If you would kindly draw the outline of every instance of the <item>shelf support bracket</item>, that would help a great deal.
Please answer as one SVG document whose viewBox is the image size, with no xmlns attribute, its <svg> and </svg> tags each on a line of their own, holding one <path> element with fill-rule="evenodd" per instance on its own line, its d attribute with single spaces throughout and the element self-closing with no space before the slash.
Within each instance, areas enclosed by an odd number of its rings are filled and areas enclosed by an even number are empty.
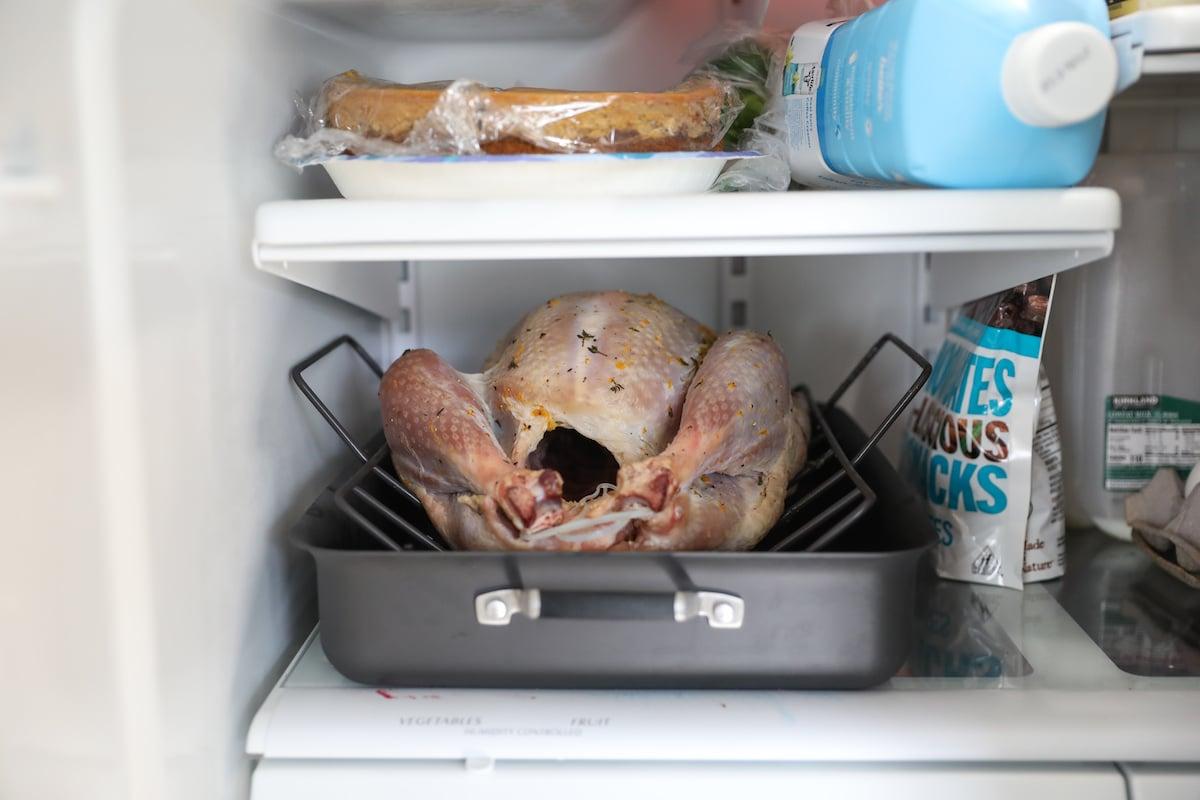
<svg viewBox="0 0 1200 800">
<path fill-rule="evenodd" d="M 398 293 L 396 286 L 409 280 L 411 274 L 410 263 L 402 261 L 388 262 L 315 261 L 264 260 L 259 258 L 259 250 L 256 245 L 253 250 L 255 266 L 261 271 L 275 275 L 345 301 L 389 320 L 401 320 L 412 316 L 411 307 L 406 309 L 405 302 L 410 301 L 413 294 L 406 295 L 403 286 Z"/>
<path fill-rule="evenodd" d="M 1114 234 L 1110 230 L 1076 235 L 1087 239 L 1081 246 L 1016 252 L 996 251 L 931 253 L 929 270 L 928 305 L 935 309 L 951 308 L 975 299 L 1052 274 L 1066 271 L 1107 257 L 1113 250 Z"/>
<path fill-rule="evenodd" d="M 718 319 L 721 330 L 741 329 L 752 327 L 750 309 L 751 274 L 749 259 L 742 257 L 720 258 L 718 287 L 719 297 Z"/>
</svg>

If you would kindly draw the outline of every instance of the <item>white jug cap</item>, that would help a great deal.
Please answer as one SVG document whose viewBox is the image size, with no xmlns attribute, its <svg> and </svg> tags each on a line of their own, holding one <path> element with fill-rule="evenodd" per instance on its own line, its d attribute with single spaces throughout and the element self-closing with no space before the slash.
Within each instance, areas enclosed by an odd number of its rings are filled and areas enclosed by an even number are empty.
<svg viewBox="0 0 1200 800">
<path fill-rule="evenodd" d="M 1024 123 L 1040 127 L 1058 127 L 1076 124 L 1092 117 L 1104 109 L 1115 91 L 1118 69 L 1116 53 L 1109 38 L 1096 28 L 1081 22 L 1057 22 L 1041 26 L 1020 34 L 1009 47 L 1002 66 L 1002 88 L 1005 101 L 1011 112 Z"/>
</svg>

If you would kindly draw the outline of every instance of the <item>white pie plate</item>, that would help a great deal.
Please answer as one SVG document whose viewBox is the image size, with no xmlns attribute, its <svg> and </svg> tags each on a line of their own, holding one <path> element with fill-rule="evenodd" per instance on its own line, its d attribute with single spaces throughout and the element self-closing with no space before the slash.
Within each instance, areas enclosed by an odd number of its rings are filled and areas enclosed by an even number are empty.
<svg viewBox="0 0 1200 800">
<path fill-rule="evenodd" d="M 698 193 L 708 190 L 725 165 L 734 159 L 760 157 L 755 152 L 670 152 L 656 153 L 448 156 L 345 156 L 321 162 L 343 196 L 349 199 L 376 200 L 413 199 L 499 199 L 655 195 Z"/>
</svg>

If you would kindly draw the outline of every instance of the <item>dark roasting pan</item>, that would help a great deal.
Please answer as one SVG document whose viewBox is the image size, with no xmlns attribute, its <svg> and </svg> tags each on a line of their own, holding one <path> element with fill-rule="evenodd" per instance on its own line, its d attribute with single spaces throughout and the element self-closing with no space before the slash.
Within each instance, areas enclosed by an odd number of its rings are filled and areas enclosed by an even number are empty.
<svg viewBox="0 0 1200 800">
<path fill-rule="evenodd" d="M 347 479 L 328 488 L 291 532 L 292 541 L 312 554 L 317 568 L 322 643 L 333 666 L 354 681 L 384 686 L 566 688 L 860 688 L 879 684 L 898 671 L 910 649 L 915 580 L 922 557 L 935 540 L 922 505 L 875 445 L 928 377 L 928 364 L 902 342 L 888 335 L 879 341 L 827 403 L 816 407 L 809 464 L 794 484 L 784 518 L 755 551 L 740 553 L 483 553 L 449 551 L 390 469 L 385 449 L 359 445 L 302 378 L 303 371 L 342 344 L 353 347 L 377 373 L 378 367 L 357 343 L 343 337 L 292 370 L 298 386 L 364 462 Z M 880 349 L 891 342 L 918 364 L 922 376 L 903 393 L 883 423 L 869 436 L 835 404 Z"/>
</svg>

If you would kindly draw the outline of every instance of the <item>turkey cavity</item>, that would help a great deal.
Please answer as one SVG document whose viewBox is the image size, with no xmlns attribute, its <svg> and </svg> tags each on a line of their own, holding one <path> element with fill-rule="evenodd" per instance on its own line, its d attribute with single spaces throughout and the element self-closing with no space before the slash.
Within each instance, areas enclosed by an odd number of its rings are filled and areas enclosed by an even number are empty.
<svg viewBox="0 0 1200 800">
<path fill-rule="evenodd" d="M 618 463 L 610 451 L 598 443 L 569 428 L 559 427 L 546 433 L 528 458 L 527 465 L 529 469 L 553 469 L 562 476 L 564 500 L 572 501 L 587 497 L 602 483 L 615 484 L 619 467 Z"/>
</svg>

